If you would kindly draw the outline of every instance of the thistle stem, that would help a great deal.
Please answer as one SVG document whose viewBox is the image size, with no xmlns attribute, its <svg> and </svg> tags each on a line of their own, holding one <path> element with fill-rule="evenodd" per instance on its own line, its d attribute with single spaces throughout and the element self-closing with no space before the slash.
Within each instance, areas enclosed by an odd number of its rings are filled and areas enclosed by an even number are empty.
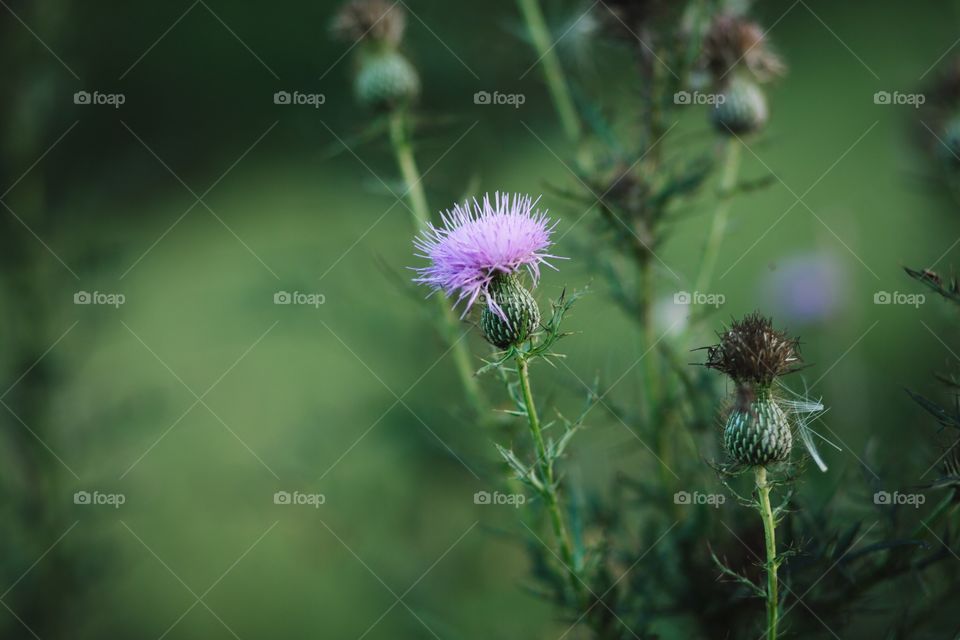
<svg viewBox="0 0 960 640">
<path fill-rule="evenodd" d="M 427 229 L 430 217 L 426 196 L 408 132 L 408 113 L 402 109 L 396 109 L 389 115 L 389 133 L 397 163 L 400 169 L 406 188 L 405 193 L 417 231 Z M 457 329 L 458 321 L 452 309 L 442 296 L 435 296 L 440 312 L 439 331 L 448 345 L 467 400 L 476 415 L 484 415 L 487 404 L 474 373 L 466 343 L 461 340 Z"/>
<path fill-rule="evenodd" d="M 765 467 L 759 466 L 755 471 L 761 517 L 763 521 L 766 552 L 766 562 L 765 566 L 767 575 L 766 604 L 767 618 L 767 640 L 776 640 L 779 619 L 778 598 L 778 578 L 777 573 L 779 564 L 777 558 L 775 532 L 776 524 L 770 501 L 770 486 L 767 480 L 767 471 Z"/>
<path fill-rule="evenodd" d="M 581 134 L 581 127 L 570 91 L 558 57 L 551 41 L 551 36 L 538 0 L 518 0 L 518 4 L 523 16 L 534 47 L 540 57 L 539 61 L 542 66 L 544 75 L 555 107 L 566 135 L 572 142 L 578 142 Z"/>
<path fill-rule="evenodd" d="M 669 433 L 659 422 L 657 413 L 661 400 L 661 377 L 658 370 L 658 355 L 654 350 L 657 339 L 654 312 L 656 290 L 650 250 L 645 252 L 639 266 L 640 289 L 639 296 L 640 321 L 642 328 L 642 341 L 644 352 L 644 377 L 645 397 L 643 405 L 647 424 L 659 424 L 656 430 L 656 454 L 658 459 L 661 483 L 665 491 L 669 492 L 671 486 L 670 473 Z"/>
<path fill-rule="evenodd" d="M 706 240 L 702 254 L 703 256 L 698 276 L 695 282 L 694 292 L 703 292 L 709 286 L 716 264 L 721 246 L 727 226 L 731 202 L 731 194 L 736 184 L 741 158 L 741 142 L 732 136 L 725 144 L 721 178 L 719 186 L 719 194 L 721 199 L 714 214 L 710 230 Z"/>
<path fill-rule="evenodd" d="M 516 359 L 520 383 L 530 431 L 536 450 L 540 478 L 542 485 L 541 494 L 546 504 L 555 538 L 559 549 L 559 555 L 567 571 L 572 589 L 579 599 L 582 595 L 582 585 L 576 569 L 572 542 L 566 527 L 560 507 L 553 466 L 553 460 L 547 451 L 531 389 L 527 359 L 518 355 Z"/>
<path fill-rule="evenodd" d="M 535 51 L 539 55 L 538 62 L 541 66 L 553 103 L 566 137 L 573 143 L 579 146 L 577 159 L 583 167 L 590 167 L 593 161 L 586 149 L 582 147 L 582 127 L 572 95 L 543 14 L 539 0 L 516 0 L 523 17 Z"/>
</svg>

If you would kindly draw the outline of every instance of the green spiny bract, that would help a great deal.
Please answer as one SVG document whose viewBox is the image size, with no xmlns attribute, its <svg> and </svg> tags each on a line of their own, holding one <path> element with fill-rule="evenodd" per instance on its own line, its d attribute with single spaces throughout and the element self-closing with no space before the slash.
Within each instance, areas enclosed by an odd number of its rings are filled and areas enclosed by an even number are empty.
<svg viewBox="0 0 960 640">
<path fill-rule="evenodd" d="M 723 134 L 730 134 L 741 135 L 757 132 L 765 126 L 769 116 L 766 99 L 762 89 L 754 82 L 746 78 L 735 78 L 719 95 L 718 102 L 711 112 L 711 121 L 717 131 Z"/>
<path fill-rule="evenodd" d="M 535 299 L 520 282 L 518 276 L 511 274 L 497 274 L 490 286 L 490 294 L 493 301 L 502 312 L 503 318 L 489 305 L 484 306 L 480 320 L 480 327 L 488 341 L 497 348 L 504 349 L 521 344 L 538 328 L 541 316 Z"/>
<path fill-rule="evenodd" d="M 788 418 L 767 390 L 756 394 L 747 389 L 741 389 L 736 404 L 729 414 L 724 431 L 724 445 L 733 459 L 740 464 L 746 466 L 764 466 L 788 460 L 792 447 L 792 435 Z"/>
<path fill-rule="evenodd" d="M 379 110 L 392 109 L 413 100 L 419 92 L 420 82 L 416 69 L 403 55 L 393 49 L 381 49 L 365 52 L 361 57 L 360 68 L 355 80 L 355 91 L 358 99 L 362 104 Z"/>
</svg>

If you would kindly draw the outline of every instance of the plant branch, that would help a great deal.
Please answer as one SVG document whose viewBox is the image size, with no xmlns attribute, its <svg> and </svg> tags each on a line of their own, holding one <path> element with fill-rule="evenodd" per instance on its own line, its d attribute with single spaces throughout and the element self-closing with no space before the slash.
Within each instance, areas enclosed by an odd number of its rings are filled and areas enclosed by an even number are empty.
<svg viewBox="0 0 960 640">
<path fill-rule="evenodd" d="M 766 639 L 771 640 L 776 640 L 779 619 L 778 598 L 778 564 L 775 533 L 776 523 L 771 506 L 770 495 L 770 486 L 767 480 L 767 469 L 761 466 L 755 469 L 756 483 L 759 500 L 758 504 L 763 522 L 766 553 L 766 559 L 765 568 L 767 576 L 766 602 L 767 618 L 767 630 Z"/>
<path fill-rule="evenodd" d="M 409 126 L 407 110 L 396 109 L 389 115 L 389 130 L 392 147 L 406 187 L 405 193 L 417 230 L 421 231 L 428 228 L 430 217 L 422 176 L 419 171 L 408 132 Z M 459 323 L 453 310 L 443 296 L 435 296 L 440 312 L 438 327 L 442 337 L 449 347 L 467 400 L 474 414 L 478 416 L 485 415 L 488 406 L 475 375 L 466 343 L 460 339 L 458 328 Z"/>
</svg>

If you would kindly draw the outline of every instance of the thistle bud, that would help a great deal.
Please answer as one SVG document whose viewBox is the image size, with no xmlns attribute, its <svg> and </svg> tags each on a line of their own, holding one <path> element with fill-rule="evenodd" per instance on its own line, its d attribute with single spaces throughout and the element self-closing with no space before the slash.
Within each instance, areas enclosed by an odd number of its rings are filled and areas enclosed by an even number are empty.
<svg viewBox="0 0 960 640">
<path fill-rule="evenodd" d="M 362 56 L 359 71 L 355 80 L 355 90 L 358 100 L 364 105 L 379 110 L 390 110 L 411 101 L 419 94 L 420 83 L 418 75 L 412 64 L 399 52 L 387 48 L 374 52 L 367 53 Z"/>
<path fill-rule="evenodd" d="M 720 95 L 721 99 L 717 103 L 711 112 L 711 123 L 720 134 L 735 135 L 742 135 L 757 132 L 765 126 L 768 119 L 768 111 L 767 102 L 762 89 L 755 82 L 743 77 L 739 77 L 732 80 Z"/>
<path fill-rule="evenodd" d="M 792 448 L 792 435 L 788 416 L 770 395 L 769 391 L 762 391 L 755 394 L 745 386 L 738 393 L 738 399 L 727 420 L 724 432 L 724 445 L 734 460 L 745 466 L 765 466 L 788 459 Z"/>
<path fill-rule="evenodd" d="M 497 274 L 489 286 L 489 293 L 492 303 L 485 306 L 481 314 L 480 326 L 486 339 L 497 348 L 504 349 L 518 345 L 527 339 L 536 329 L 540 321 L 540 313 L 535 299 L 520 282 L 516 274 Z"/>
<path fill-rule="evenodd" d="M 773 384 L 777 377 L 797 370 L 800 361 L 798 341 L 785 333 L 774 329 L 770 320 L 757 314 L 751 314 L 719 334 L 722 342 L 708 348 L 707 367 L 716 369 L 730 376 L 737 388 L 736 399 L 727 419 L 724 431 L 724 444 L 733 459 L 743 466 L 763 466 L 788 460 L 792 449 L 793 439 L 789 416 L 772 393 Z"/>
</svg>

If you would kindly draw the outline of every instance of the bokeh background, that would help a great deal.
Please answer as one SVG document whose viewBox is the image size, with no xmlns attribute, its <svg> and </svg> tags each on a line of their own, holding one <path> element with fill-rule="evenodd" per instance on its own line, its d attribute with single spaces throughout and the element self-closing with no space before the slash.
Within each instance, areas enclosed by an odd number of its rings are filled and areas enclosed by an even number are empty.
<svg viewBox="0 0 960 640">
<path fill-rule="evenodd" d="M 396 198 L 403 191 L 384 136 L 366 133 L 372 116 L 354 105 L 348 48 L 328 37 L 335 1 L 33 2 L 5 0 L 0 12 L 4 56 L 3 103 L 4 329 L 2 354 L 4 511 L 0 587 L 2 637 L 234 637 L 427 638 L 522 638 L 555 638 L 567 629 L 525 586 L 528 573 L 523 547 L 499 532 L 516 524 L 513 508 L 475 505 L 472 494 L 494 485 L 493 436 L 468 421 L 453 371 L 418 302 L 402 284 L 413 265 L 409 215 Z M 919 293 L 900 267 L 933 265 L 949 273 L 960 228 L 951 199 L 931 181 L 915 108 L 874 104 L 875 91 L 919 91 L 956 44 L 960 15 L 940 1 L 847 3 L 805 0 L 757 3 L 754 12 L 790 65 L 790 75 L 771 89 L 771 125 L 743 162 L 746 177 L 777 176 L 768 187 L 736 199 L 713 290 L 726 298 L 712 325 L 757 308 L 801 335 L 815 390 L 831 410 L 824 420 L 842 451 L 826 450 L 832 473 L 809 478 L 802 489 L 814 497 L 867 458 L 884 486 L 910 484 L 935 456 L 929 423 L 903 389 L 937 393 L 932 373 L 955 365 L 944 344 L 956 344 L 956 319 L 930 294 L 920 306 L 874 304 L 876 292 Z M 562 158 L 569 154 L 513 2 L 409 2 L 411 17 L 405 49 L 423 77 L 417 150 L 433 211 L 446 208 L 470 189 L 544 193 L 543 205 L 560 219 L 558 253 L 576 258 L 576 246 L 591 242 L 585 212 L 549 195 L 549 187 L 575 184 Z M 582 380 L 616 381 L 644 350 L 636 327 L 595 284 L 568 321 L 578 334 L 562 343 L 569 369 L 538 367 L 535 384 L 545 397 L 583 397 Z M 657 474 L 657 463 L 632 433 L 597 409 L 565 468 L 584 487 L 601 487 L 614 471 Z M 693 279 L 710 209 L 694 207 L 677 221 L 661 258 L 684 279 Z M 628 111 L 636 99 L 619 79 L 630 64 L 577 57 L 575 29 L 557 45 L 569 65 L 593 64 Z M 591 286 L 591 274 L 574 258 L 546 277 L 537 294 L 544 303 L 563 289 Z M 587 7 L 545 2 L 558 36 Z M 474 104 L 477 90 L 524 94 L 520 107 Z M 324 494 L 322 507 L 274 504 L 276 491 Z M 661 272 L 664 328 L 678 316 L 671 299 L 683 286 Z M 276 105 L 276 91 L 322 93 L 323 106 Z M 620 404 L 632 403 L 644 367 L 634 367 L 612 392 Z M 691 107 L 681 125 L 689 136 L 708 136 L 705 107 Z M 122 106 L 74 104 L 76 91 L 123 94 Z M 323 294 L 318 306 L 273 304 L 279 291 Z M 74 304 L 79 291 L 124 295 L 121 306 Z M 122 506 L 74 504 L 75 492 L 123 495 Z M 487 349 L 475 334 L 469 338 L 478 366 Z M 712 340 L 703 332 L 685 336 L 691 350 Z M 504 399 L 497 381 L 483 380 L 491 397 Z"/>
</svg>

